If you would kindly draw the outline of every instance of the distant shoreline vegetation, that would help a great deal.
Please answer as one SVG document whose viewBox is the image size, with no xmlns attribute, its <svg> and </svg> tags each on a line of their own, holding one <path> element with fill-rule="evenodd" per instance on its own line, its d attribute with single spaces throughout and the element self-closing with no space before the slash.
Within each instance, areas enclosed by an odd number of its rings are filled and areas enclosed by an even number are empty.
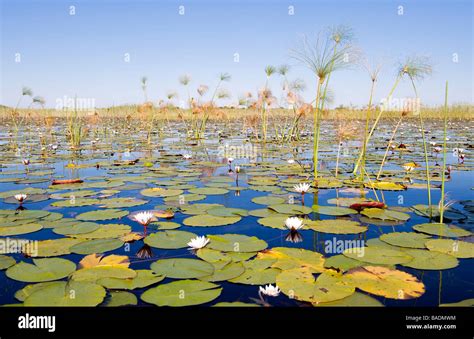
<svg viewBox="0 0 474 339">
<path fill-rule="evenodd" d="M 82 110 L 78 110 L 78 114 L 83 116 L 98 115 L 102 117 L 137 117 L 143 113 L 143 105 L 122 105 L 103 108 L 90 108 Z M 345 119 L 349 120 L 354 119 L 365 119 L 366 107 L 350 107 L 342 106 L 326 110 L 323 113 L 325 119 Z M 211 120 L 216 119 L 220 119 L 224 116 L 229 119 L 236 120 L 242 119 L 247 116 L 255 115 L 258 110 L 251 108 L 245 108 L 229 106 L 216 107 L 215 113 L 208 118 Z M 32 118 L 57 117 L 66 117 L 71 110 L 63 109 L 33 108 L 19 108 L 18 112 Z M 161 119 L 180 120 L 179 115 L 190 110 L 177 107 L 173 107 L 167 106 L 166 108 L 156 105 L 147 105 L 146 110 L 155 110 L 154 119 Z M 450 119 L 457 119 L 474 120 L 474 116 L 473 112 L 474 105 L 466 104 L 454 104 L 449 107 Z M 430 119 L 443 119 L 443 105 L 431 107 L 420 107 L 424 117 Z M 291 109 L 285 108 L 270 108 L 271 113 L 270 118 L 277 118 L 287 116 L 291 111 Z M 12 108 L 4 105 L 0 105 L 0 120 L 8 119 Z M 399 110 L 384 110 L 387 114 L 381 119 L 391 119 L 391 112 L 395 113 Z M 376 113 L 380 111 L 379 107 L 371 113 L 375 119 Z M 410 114 L 405 118 L 417 118 L 417 114 Z M 313 117 L 307 116 L 306 119 L 310 120 Z M 165 116 L 164 110 L 167 111 Z"/>
</svg>

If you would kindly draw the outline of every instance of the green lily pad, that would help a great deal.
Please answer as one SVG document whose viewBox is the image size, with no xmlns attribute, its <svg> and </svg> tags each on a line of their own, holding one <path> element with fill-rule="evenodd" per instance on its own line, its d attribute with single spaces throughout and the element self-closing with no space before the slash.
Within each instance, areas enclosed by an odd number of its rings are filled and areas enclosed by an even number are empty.
<svg viewBox="0 0 474 339">
<path fill-rule="evenodd" d="M 131 227 L 127 225 L 123 224 L 100 224 L 98 228 L 92 232 L 84 233 L 71 234 L 70 236 L 75 238 L 86 239 L 99 239 L 114 238 L 118 238 L 123 236 L 131 232 Z"/>
<path fill-rule="evenodd" d="M 209 209 L 207 212 L 209 215 L 226 217 L 239 216 L 247 216 L 248 212 L 244 209 L 234 208 L 221 207 L 217 207 L 215 208 Z"/>
<path fill-rule="evenodd" d="M 360 213 L 370 218 L 385 220 L 402 221 L 407 221 L 410 217 L 410 215 L 405 213 L 386 209 L 374 208 L 364 208 Z"/>
<path fill-rule="evenodd" d="M 80 239 L 68 238 L 58 238 L 60 239 L 55 239 L 39 241 L 37 242 L 37 246 L 31 246 L 29 245 L 22 249 L 23 253 L 24 253 L 31 257 L 51 257 L 65 255 L 71 253 L 70 248 L 75 245 L 84 241 Z"/>
<path fill-rule="evenodd" d="M 0 255 L 0 270 L 3 270 L 8 268 L 12 266 L 17 263 L 16 262 L 15 259 L 9 256 L 5 255 Z"/>
<path fill-rule="evenodd" d="M 44 227 L 39 224 L 35 223 L 28 223 L 30 224 L 26 224 L 19 226 L 0 227 L 0 236 L 8 236 L 26 234 L 35 232 L 40 230 Z"/>
<path fill-rule="evenodd" d="M 16 264 L 7 269 L 6 274 L 11 279 L 24 282 L 42 282 L 58 280 L 68 276 L 76 270 L 76 264 L 69 260 L 58 258 L 47 258 L 43 259 L 33 259 L 33 264 L 22 262 Z"/>
<path fill-rule="evenodd" d="M 285 203 L 285 199 L 279 197 L 269 196 L 263 196 L 261 197 L 256 197 L 250 200 L 253 202 L 253 203 L 263 205 L 276 205 Z"/>
<path fill-rule="evenodd" d="M 165 259 L 159 260 L 151 264 L 151 269 L 156 273 L 171 278 L 183 279 L 196 278 L 212 275 L 214 271 L 213 265 L 207 262 L 200 260 L 196 259 L 180 258 L 174 258 L 172 259 Z"/>
<path fill-rule="evenodd" d="M 144 239 L 144 243 L 152 247 L 164 249 L 173 249 L 184 248 L 188 247 L 187 243 L 194 238 L 198 236 L 194 233 L 183 231 L 178 231 L 170 230 L 168 231 L 162 231 L 152 234 L 148 236 Z"/>
<path fill-rule="evenodd" d="M 124 210 L 116 209 L 107 209 L 103 210 L 98 210 L 82 213 L 76 216 L 76 219 L 80 220 L 89 221 L 98 221 L 114 219 L 121 218 L 129 214 L 129 212 Z"/>
<path fill-rule="evenodd" d="M 64 282 L 62 281 L 52 281 L 48 282 L 45 282 L 33 284 L 29 284 L 25 286 L 25 287 L 19 290 L 14 294 L 15 298 L 22 302 L 29 296 L 35 292 L 39 290 L 48 286 L 55 285 L 60 285 Z"/>
<path fill-rule="evenodd" d="M 355 214 L 357 213 L 357 211 L 350 208 L 344 207 L 324 206 L 317 205 L 313 205 L 312 208 L 316 213 L 324 215 L 338 216 L 342 216 L 346 215 Z"/>
<path fill-rule="evenodd" d="M 341 254 L 338 255 L 335 255 L 330 257 L 326 259 L 324 263 L 324 267 L 331 269 L 333 269 L 344 272 L 356 267 L 362 266 L 365 264 L 359 260 L 353 259 L 345 256 Z"/>
<path fill-rule="evenodd" d="M 132 290 L 141 288 L 149 286 L 157 283 L 163 280 L 165 276 L 157 274 L 151 270 L 136 270 L 137 275 L 135 277 L 126 279 L 114 278 L 106 277 L 108 278 L 102 278 L 97 281 L 97 283 L 109 289 L 115 289 Z"/>
<path fill-rule="evenodd" d="M 295 268 L 283 271 L 276 277 L 276 283 L 283 293 L 294 299 L 309 302 L 316 304 L 323 302 L 329 302 L 342 299 L 351 295 L 355 292 L 355 288 L 344 280 L 342 275 L 334 271 L 329 270 L 320 274 L 316 280 L 311 271 L 306 268 Z"/>
<path fill-rule="evenodd" d="M 146 200 L 127 197 L 122 197 L 120 198 L 104 199 L 97 202 L 96 204 L 101 206 L 99 207 L 110 208 L 122 208 L 139 206 L 147 203 L 148 201 Z"/>
<path fill-rule="evenodd" d="M 133 293 L 124 291 L 112 291 L 108 293 L 110 293 L 110 297 L 106 302 L 104 306 L 109 307 L 131 306 L 137 305 L 138 301 L 136 296 Z"/>
<path fill-rule="evenodd" d="M 385 307 L 382 303 L 376 299 L 363 293 L 357 292 L 345 298 L 330 302 L 321 303 L 317 304 L 314 304 L 314 306 L 325 307 Z"/>
<path fill-rule="evenodd" d="M 307 223 L 307 227 L 315 231 L 323 233 L 338 234 L 357 234 L 361 233 L 366 232 L 368 228 L 362 225 L 357 222 L 348 220 L 341 220 L 335 219 L 337 220 L 323 220 L 311 221 Z"/>
<path fill-rule="evenodd" d="M 141 195 L 149 197 L 166 197 L 177 196 L 181 195 L 184 191 L 180 189 L 168 189 L 162 188 L 156 187 L 158 188 L 151 188 L 145 189 L 141 191 L 140 192 Z"/>
<path fill-rule="evenodd" d="M 68 235 L 66 236 L 73 235 L 90 233 L 100 228 L 100 224 L 89 222 L 78 222 L 78 223 L 70 225 L 55 227 L 53 230 L 54 233 L 62 235 Z"/>
<path fill-rule="evenodd" d="M 141 295 L 141 299 L 146 302 L 160 306 L 176 306 L 174 307 L 197 305 L 209 302 L 217 298 L 221 293 L 222 289 L 219 285 L 208 282 L 196 280 L 181 280 L 161 285 L 147 290 Z"/>
<path fill-rule="evenodd" d="M 312 210 L 310 207 L 293 204 L 278 204 L 274 205 L 271 205 L 267 207 L 279 213 L 284 214 L 296 215 L 303 214 L 308 214 L 312 212 Z"/>
<path fill-rule="evenodd" d="M 416 249 L 409 249 L 405 252 L 414 258 L 407 263 L 403 263 L 400 265 L 404 266 L 422 270 L 441 270 L 453 268 L 458 265 L 458 260 L 452 256 L 447 254 L 432 251 Z"/>
<path fill-rule="evenodd" d="M 67 306 L 90 306 L 88 307 L 96 306 L 102 302 L 106 294 L 105 289 L 101 286 L 93 283 L 70 281 L 68 282 L 61 282 L 49 285 L 34 292 L 25 299 L 24 305 L 29 307 L 34 306 L 48 307 Z"/>
<path fill-rule="evenodd" d="M 199 214 L 201 215 L 196 215 L 187 218 L 183 220 L 183 224 L 187 226 L 208 227 L 220 226 L 233 224 L 238 222 L 241 220 L 241 216 L 225 217 L 210 215 L 205 215 Z"/>
<path fill-rule="evenodd" d="M 260 251 L 267 248 L 268 244 L 264 241 L 253 236 L 252 237 L 244 235 L 238 234 L 224 234 L 222 235 L 207 235 L 210 241 L 207 246 L 208 248 L 226 252 L 255 252 Z"/>
<path fill-rule="evenodd" d="M 439 252 L 447 254 L 457 258 L 474 258 L 474 244 L 468 242 L 456 240 L 446 239 L 434 239 L 432 240 L 428 240 L 425 244 L 427 248 L 431 251 Z"/>
<path fill-rule="evenodd" d="M 286 215 L 278 214 L 274 213 L 275 215 L 258 219 L 257 222 L 262 225 L 265 226 L 283 230 L 287 230 L 288 229 L 285 224 L 286 219 L 290 216 Z"/>
<path fill-rule="evenodd" d="M 257 259 L 259 258 L 244 262 L 243 263 L 245 270 L 242 274 L 235 278 L 229 280 L 229 282 L 241 284 L 252 285 L 260 285 L 271 284 L 275 283 L 277 275 L 281 272 L 281 270 L 270 266 L 277 261 L 274 259 Z"/>
<path fill-rule="evenodd" d="M 425 243 L 430 237 L 430 236 L 423 234 L 411 232 L 392 232 L 394 233 L 383 234 L 379 239 L 391 245 L 396 246 L 409 248 L 413 248 L 424 249 L 425 247 Z"/>
<path fill-rule="evenodd" d="M 343 255 L 353 259 L 362 261 L 373 264 L 392 265 L 406 263 L 414 259 L 409 255 L 404 252 L 382 247 L 374 247 L 370 247 L 356 248 L 349 248 L 344 251 Z"/>
<path fill-rule="evenodd" d="M 422 224 L 413 225 L 413 229 L 419 232 L 425 233 L 426 234 L 435 235 L 452 238 L 462 237 L 471 235 L 471 232 L 455 226 L 451 225 L 444 224 L 438 223 L 426 223 Z"/>
<path fill-rule="evenodd" d="M 282 270 L 287 270 L 295 268 L 304 268 L 308 269 L 313 273 L 319 273 L 324 271 L 324 259 L 321 253 L 298 248 L 280 247 L 275 247 L 258 253 L 257 258 L 264 259 L 277 259 L 276 262 L 272 264 L 272 267 L 278 268 Z"/>
<path fill-rule="evenodd" d="M 203 188 L 198 188 L 190 189 L 189 192 L 193 194 L 208 195 L 220 195 L 225 194 L 229 192 L 227 189 L 215 187 L 201 187 Z"/>
<path fill-rule="evenodd" d="M 82 254 L 84 255 L 96 253 L 103 253 L 114 250 L 123 246 L 124 242 L 121 240 L 113 238 L 114 239 L 96 239 L 84 241 L 70 247 L 70 251 L 73 253 Z"/>
<path fill-rule="evenodd" d="M 223 266 L 218 264 L 214 266 L 214 271 L 212 275 L 202 277 L 198 278 L 201 280 L 213 282 L 224 281 L 235 278 L 241 275 L 245 270 L 244 266 L 239 262 L 230 262 Z"/>
<path fill-rule="evenodd" d="M 158 230 L 170 230 L 179 228 L 181 226 L 179 223 L 173 222 L 153 222 L 149 225 L 155 226 Z"/>
</svg>

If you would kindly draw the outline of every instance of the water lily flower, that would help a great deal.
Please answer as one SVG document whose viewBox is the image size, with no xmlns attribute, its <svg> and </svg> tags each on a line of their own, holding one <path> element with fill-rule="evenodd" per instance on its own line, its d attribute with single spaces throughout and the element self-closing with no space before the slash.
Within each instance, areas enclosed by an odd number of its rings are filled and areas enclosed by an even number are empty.
<svg viewBox="0 0 474 339">
<path fill-rule="evenodd" d="M 295 191 L 302 194 L 303 196 L 310 188 L 310 184 L 306 183 L 301 183 L 296 185 L 295 184 L 294 189 Z"/>
<path fill-rule="evenodd" d="M 153 213 L 149 212 L 139 212 L 133 216 L 134 220 L 144 226 L 148 226 L 148 225 L 154 218 L 154 217 Z"/>
<path fill-rule="evenodd" d="M 261 294 L 273 297 L 277 297 L 280 293 L 281 292 L 278 286 L 269 284 L 270 285 L 262 286 L 259 287 L 259 294 Z"/>
<path fill-rule="evenodd" d="M 230 157 L 231 158 L 227 158 L 229 164 L 231 164 L 234 160 L 234 158 Z"/>
<path fill-rule="evenodd" d="M 289 164 L 294 164 L 295 162 L 295 160 L 293 159 L 288 159 L 287 162 Z"/>
<path fill-rule="evenodd" d="M 285 222 L 285 226 L 292 231 L 296 231 L 300 229 L 304 226 L 303 220 L 297 217 L 288 217 Z"/>
<path fill-rule="evenodd" d="M 30 164 L 30 160 L 28 159 L 23 159 L 22 161 L 25 166 L 28 166 Z"/>
<path fill-rule="evenodd" d="M 454 148 L 453 151 L 453 155 L 454 157 L 458 157 L 460 153 L 461 154 L 464 153 L 464 149 L 462 148 Z"/>
<path fill-rule="evenodd" d="M 443 149 L 441 147 L 437 146 L 434 148 L 434 152 L 438 153 Z"/>
<path fill-rule="evenodd" d="M 27 198 L 27 194 L 16 194 L 14 197 L 20 204 L 24 202 Z"/>
<path fill-rule="evenodd" d="M 411 163 L 406 163 L 401 166 L 405 169 L 406 172 L 410 172 L 413 171 L 414 168 L 420 167 L 417 163 L 413 162 L 409 162 Z"/>
<path fill-rule="evenodd" d="M 184 153 L 182 157 L 186 160 L 188 160 L 192 158 L 192 155 L 187 153 L 185 155 Z"/>
<path fill-rule="evenodd" d="M 430 143 L 431 146 L 436 146 L 436 142 L 433 141 L 431 142 Z"/>
<path fill-rule="evenodd" d="M 57 150 L 58 149 L 58 145 L 53 145 L 51 146 L 52 150 Z"/>
<path fill-rule="evenodd" d="M 195 250 L 200 249 L 204 247 L 209 243 L 210 239 L 209 239 L 204 236 L 198 236 L 198 237 L 191 239 L 187 244 L 190 248 Z"/>
<path fill-rule="evenodd" d="M 235 166 L 235 171 L 236 173 L 240 173 L 240 166 L 236 165 L 238 166 Z"/>
</svg>

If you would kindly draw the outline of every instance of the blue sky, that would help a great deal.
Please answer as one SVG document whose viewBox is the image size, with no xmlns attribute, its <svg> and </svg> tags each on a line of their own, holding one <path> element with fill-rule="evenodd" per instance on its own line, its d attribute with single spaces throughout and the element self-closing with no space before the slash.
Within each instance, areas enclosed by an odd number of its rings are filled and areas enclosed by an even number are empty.
<svg viewBox="0 0 474 339">
<path fill-rule="evenodd" d="M 140 85 L 140 78 L 147 75 L 149 98 L 156 101 L 170 91 L 178 91 L 182 100 L 186 100 L 185 93 L 177 78 L 184 73 L 192 75 L 192 93 L 199 84 L 216 85 L 218 73 L 227 72 L 232 75 L 232 81 L 224 86 L 231 92 L 233 102 L 246 91 L 256 92 L 265 82 L 264 66 L 287 63 L 293 66 L 288 79 L 302 78 L 307 86 L 304 97 L 311 101 L 316 85 L 314 75 L 289 57 L 289 49 L 296 45 L 298 37 L 303 34 L 312 35 L 327 27 L 342 24 L 353 28 L 356 43 L 370 59 L 383 59 L 384 63 L 376 94 L 377 101 L 386 96 L 394 80 L 397 61 L 408 55 L 422 55 L 431 57 L 435 72 L 418 87 L 423 104 L 434 105 L 443 103 L 445 81 L 450 80 L 450 103 L 472 103 L 473 93 L 472 0 L 422 1 L 355 0 L 349 1 L 292 0 L 168 1 L 121 0 L 117 1 L 89 0 L 63 1 L 1 0 L 1 103 L 15 106 L 23 85 L 32 88 L 35 95 L 44 96 L 47 107 L 54 107 L 58 98 L 68 97 L 93 98 L 98 106 L 143 102 L 143 96 Z M 334 105 L 345 104 L 366 105 L 371 81 L 363 69 L 339 70 L 331 79 L 330 87 L 334 94 Z M 411 86 L 404 82 L 394 96 L 403 97 L 412 95 Z M 269 83 L 278 96 L 281 80 L 275 76 Z M 294 15 L 288 15 L 288 6 L 294 6 Z M 15 62 L 15 53 L 21 53 L 21 62 Z M 124 54 L 129 52 L 130 62 L 124 62 Z M 75 15 L 69 14 L 71 4 L 75 6 Z M 239 63 L 234 62 L 234 53 L 239 53 Z M 179 6 L 184 6 L 185 14 L 180 16 Z M 459 62 L 453 62 L 453 53 L 457 54 Z M 403 15 L 398 15 L 399 6 L 403 6 Z M 29 103 L 24 99 L 23 106 Z"/>
</svg>

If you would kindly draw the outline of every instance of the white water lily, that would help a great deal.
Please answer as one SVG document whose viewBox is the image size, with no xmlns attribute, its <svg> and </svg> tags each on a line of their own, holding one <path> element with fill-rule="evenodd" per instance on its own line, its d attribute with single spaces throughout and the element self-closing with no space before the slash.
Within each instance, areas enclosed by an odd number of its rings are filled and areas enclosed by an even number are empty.
<svg viewBox="0 0 474 339">
<path fill-rule="evenodd" d="M 17 201 L 21 203 L 27 199 L 27 194 L 16 194 L 14 197 Z"/>
<path fill-rule="evenodd" d="M 464 149 L 462 148 L 454 148 L 453 151 L 453 156 L 455 157 L 459 157 L 460 154 L 464 153 Z"/>
<path fill-rule="evenodd" d="M 141 225 L 146 226 L 154 219 L 154 217 L 153 213 L 149 212 L 140 212 L 136 214 L 133 216 L 134 220 L 141 224 Z"/>
<path fill-rule="evenodd" d="M 442 148 L 438 146 L 437 146 L 435 147 L 434 148 L 434 152 L 438 153 L 441 152 Z"/>
<path fill-rule="evenodd" d="M 296 231 L 300 229 L 304 226 L 303 220 L 297 217 L 288 217 L 285 222 L 285 226 L 289 229 L 293 231 Z"/>
<path fill-rule="evenodd" d="M 310 188 L 310 184 L 306 183 L 301 183 L 296 185 L 295 184 L 294 189 L 295 191 L 302 194 L 306 193 Z"/>
<path fill-rule="evenodd" d="M 295 160 L 293 159 L 289 159 L 288 158 L 287 163 L 292 164 L 296 163 L 295 162 Z"/>
<path fill-rule="evenodd" d="M 259 293 L 265 295 L 275 297 L 277 297 L 280 293 L 281 292 L 278 286 L 269 284 L 270 285 L 262 286 L 259 287 Z"/>
<path fill-rule="evenodd" d="M 229 164 L 231 164 L 234 160 L 234 158 L 230 157 L 228 158 L 227 159 Z"/>
<path fill-rule="evenodd" d="M 22 161 L 25 166 L 29 165 L 30 164 L 30 160 L 28 159 L 23 159 Z"/>
<path fill-rule="evenodd" d="M 197 237 L 192 239 L 186 244 L 191 248 L 196 250 L 204 247 L 209 243 L 210 239 L 209 239 L 204 236 L 199 236 Z"/>
<path fill-rule="evenodd" d="M 431 146 L 436 146 L 436 142 L 433 141 L 431 142 L 430 143 Z"/>
<path fill-rule="evenodd" d="M 186 160 L 188 160 L 192 158 L 192 155 L 190 154 L 183 154 L 183 156 L 182 157 Z"/>
</svg>

